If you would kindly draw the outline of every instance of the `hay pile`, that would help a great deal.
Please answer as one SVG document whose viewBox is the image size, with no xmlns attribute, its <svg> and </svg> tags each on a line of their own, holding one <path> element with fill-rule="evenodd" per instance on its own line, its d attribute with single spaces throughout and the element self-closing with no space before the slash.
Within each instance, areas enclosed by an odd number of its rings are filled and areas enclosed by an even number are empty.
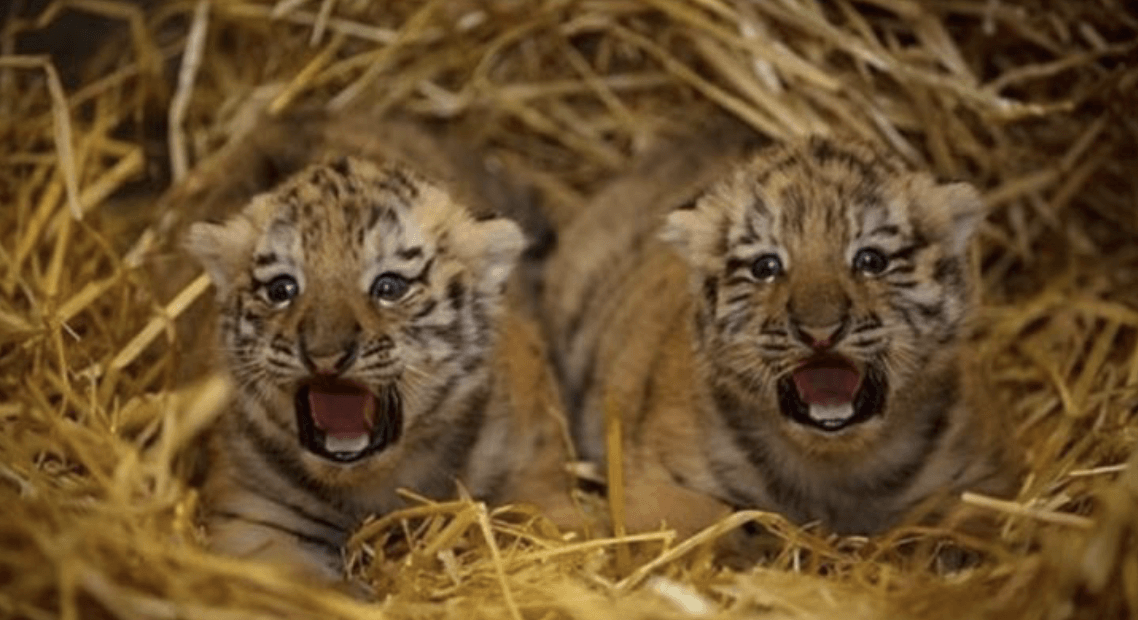
<svg viewBox="0 0 1138 620">
<path fill-rule="evenodd" d="M 9 9 L 0 50 L 0 459 L 0 616 L 23 618 L 355 618 L 376 617 L 649 618 L 998 617 L 1083 618 L 1138 616 L 1138 459 L 1129 459 L 1138 444 L 1138 70 L 1138 13 L 1124 0 L 780 1 L 714 0 L 309 0 L 122 3 L 114 0 L 70 0 L 26 16 Z M 154 293 L 140 267 L 154 249 L 157 191 L 181 180 L 261 116 L 315 105 L 334 113 L 359 104 L 435 122 L 518 168 L 551 200 L 555 224 L 572 216 L 572 206 L 658 141 L 724 111 L 772 137 L 841 131 L 881 141 L 914 163 L 979 185 L 995 209 L 982 234 L 985 292 L 983 349 L 1008 408 L 1031 469 L 1015 502 L 965 498 L 1001 519 L 997 537 L 964 541 L 945 531 L 911 529 L 869 539 L 827 537 L 768 515 L 738 515 L 706 535 L 678 545 L 662 533 L 631 540 L 562 540 L 539 519 L 509 519 L 472 501 L 423 505 L 365 526 L 348 548 L 352 573 L 379 589 L 381 603 L 369 604 L 285 579 L 268 568 L 204 553 L 194 520 L 197 498 L 183 481 L 185 447 L 218 410 L 227 390 L 218 378 L 175 389 L 173 360 L 183 348 L 171 321 L 206 290 L 200 279 L 169 300 Z M 80 84 L 65 89 L 49 58 L 21 55 L 17 38 L 69 11 L 94 12 L 126 25 L 88 62 Z M 758 568 L 739 572 L 710 563 L 706 541 L 752 517 L 778 534 L 779 546 Z M 983 554 L 980 565 L 945 575 L 934 561 L 937 545 L 950 541 Z"/>
</svg>

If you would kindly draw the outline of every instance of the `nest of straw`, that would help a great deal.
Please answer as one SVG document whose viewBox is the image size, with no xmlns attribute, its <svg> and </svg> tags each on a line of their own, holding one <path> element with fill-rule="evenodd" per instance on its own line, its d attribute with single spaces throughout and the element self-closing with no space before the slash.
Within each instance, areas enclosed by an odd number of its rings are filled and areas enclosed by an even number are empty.
<svg viewBox="0 0 1138 620">
<path fill-rule="evenodd" d="M 0 616 L 23 618 L 425 617 L 640 618 L 1005 617 L 1088 618 L 1138 616 L 1138 405 L 1138 120 L 1138 13 L 1123 0 L 974 0 L 932 1 L 562 0 L 233 0 L 132 3 L 110 0 L 60 0 L 37 12 L 11 9 L 0 40 L 0 289 Z M 906 529 L 870 539 L 830 536 L 763 514 L 740 514 L 687 542 L 660 533 L 617 539 L 565 538 L 527 509 L 410 499 L 411 509 L 366 524 L 348 544 L 346 563 L 356 580 L 377 588 L 374 604 L 291 580 L 270 568 L 207 553 L 194 520 L 198 497 L 185 480 L 186 453 L 227 396 L 223 379 L 176 380 L 177 357 L 186 350 L 174 322 L 207 288 L 200 277 L 168 295 L 146 277 L 146 261 L 161 244 L 161 195 L 186 187 L 213 156 L 248 138 L 257 121 L 306 106 L 334 117 L 362 101 L 376 114 L 395 113 L 438 126 L 517 169 L 549 199 L 554 225 L 572 217 L 573 207 L 665 136 L 690 131 L 711 116 L 729 114 L 772 138 L 845 132 L 881 142 L 913 163 L 980 186 L 994 210 L 981 235 L 985 300 L 981 344 L 1030 470 L 1014 502 L 967 495 L 963 500 L 995 515 L 1002 526 L 988 538 L 965 540 L 939 529 Z M 121 24 L 65 87 L 52 57 L 21 54 L 20 38 L 77 11 Z M 778 541 L 759 565 L 739 571 L 710 561 L 709 540 L 749 519 L 761 521 Z M 941 572 L 929 550 L 951 542 L 980 552 L 982 560 L 963 571 Z"/>
</svg>

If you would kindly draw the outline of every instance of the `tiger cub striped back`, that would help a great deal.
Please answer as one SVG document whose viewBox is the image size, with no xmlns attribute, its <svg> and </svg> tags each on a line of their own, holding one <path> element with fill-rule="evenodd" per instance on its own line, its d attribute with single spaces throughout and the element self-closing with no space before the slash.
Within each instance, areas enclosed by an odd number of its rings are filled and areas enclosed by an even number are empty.
<svg viewBox="0 0 1138 620">
<path fill-rule="evenodd" d="M 986 211 L 975 190 L 965 184 L 940 184 L 869 145 L 818 139 L 769 147 L 745 158 L 712 154 L 700 170 L 677 175 L 655 173 L 624 179 L 602 194 L 563 236 L 547 273 L 545 314 L 583 453 L 597 460 L 605 454 L 601 424 L 607 408 L 623 417 L 628 525 L 635 530 L 666 524 L 688 533 L 737 507 L 775 510 L 800 523 L 819 521 L 837 533 L 876 533 L 894 524 L 916 505 L 937 493 L 971 488 L 991 492 L 1008 492 L 1015 467 L 1000 439 L 998 412 L 987 409 L 966 366 L 965 338 L 976 295 L 967 247 Z M 619 240 L 607 248 L 597 239 Z"/>
<path fill-rule="evenodd" d="M 234 402 L 211 436 L 211 462 L 204 493 L 209 513 L 207 525 L 214 547 L 230 553 L 276 560 L 302 572 L 330 578 L 337 574 L 339 547 L 363 518 L 403 506 L 396 489 L 405 488 L 433 498 L 453 497 L 458 479 L 477 497 L 492 501 L 531 501 L 561 515 L 571 506 L 560 474 L 564 455 L 555 389 L 535 325 L 515 310 L 505 287 L 525 242 L 519 227 L 505 218 L 475 218 L 440 185 L 401 164 L 341 158 L 304 169 L 224 222 L 193 224 L 185 244 L 204 266 L 216 286 L 221 347 L 236 388 Z"/>
</svg>

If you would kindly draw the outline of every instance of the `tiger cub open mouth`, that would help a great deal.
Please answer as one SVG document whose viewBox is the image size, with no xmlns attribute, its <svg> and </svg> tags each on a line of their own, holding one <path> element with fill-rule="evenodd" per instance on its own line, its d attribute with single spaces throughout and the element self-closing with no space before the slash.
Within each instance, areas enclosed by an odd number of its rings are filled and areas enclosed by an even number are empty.
<svg viewBox="0 0 1138 620">
<path fill-rule="evenodd" d="M 382 395 L 377 395 L 359 383 L 339 379 L 318 377 L 300 386 L 296 394 L 295 403 L 300 444 L 314 454 L 336 462 L 350 463 L 382 450 L 398 440 L 402 431 L 402 408 L 398 392 L 393 388 L 384 389 Z"/>
<path fill-rule="evenodd" d="M 872 364 L 861 370 L 850 360 L 841 356 L 821 355 L 808 360 L 778 382 L 779 403 L 783 414 L 796 422 L 828 432 L 835 432 L 869 419 L 881 413 L 884 406 L 886 383 L 883 373 Z"/>
</svg>

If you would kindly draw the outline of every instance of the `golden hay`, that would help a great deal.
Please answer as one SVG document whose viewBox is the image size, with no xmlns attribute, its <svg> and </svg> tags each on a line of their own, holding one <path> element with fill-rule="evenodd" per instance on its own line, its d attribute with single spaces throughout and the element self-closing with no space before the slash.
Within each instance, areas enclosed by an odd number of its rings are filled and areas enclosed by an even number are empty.
<svg viewBox="0 0 1138 620">
<path fill-rule="evenodd" d="M 1138 307 L 1138 14 L 1123 0 L 780 1 L 714 0 L 277 0 L 169 1 L 70 0 L 22 18 L 13 11 L 0 36 L 0 289 L 0 616 L 21 618 L 383 618 L 992 617 L 1086 618 L 1138 616 L 1138 455 Z M 256 119 L 306 105 L 337 113 L 363 101 L 371 108 L 434 121 L 521 171 L 550 201 L 555 224 L 572 216 L 573 205 L 664 137 L 697 127 L 712 114 L 725 112 L 774 137 L 839 131 L 883 142 L 913 163 L 978 184 L 995 210 L 983 232 L 984 360 L 1009 407 L 993 404 L 991 415 L 1012 415 L 1031 470 L 1013 503 L 966 495 L 965 501 L 1001 517 L 1002 530 L 990 540 L 965 540 L 945 530 L 909 528 L 871 539 L 827 536 L 764 513 L 741 513 L 686 542 L 664 533 L 612 539 L 564 540 L 525 508 L 489 508 L 469 500 L 435 504 L 412 499 L 409 511 L 366 524 L 346 549 L 351 573 L 378 589 L 380 602 L 369 603 L 288 580 L 267 567 L 207 554 L 195 525 L 196 495 L 184 482 L 186 448 L 223 403 L 228 387 L 216 377 L 175 389 L 176 317 L 207 289 L 201 278 L 170 300 L 154 293 L 140 264 L 156 251 L 156 189 L 185 177 L 231 140 L 244 140 Z M 87 65 L 83 83 L 66 92 L 49 57 L 20 55 L 17 37 L 70 11 L 91 12 L 127 23 L 130 39 L 109 39 Z M 764 524 L 779 540 L 761 566 L 741 572 L 712 564 L 707 541 L 750 520 Z M 979 565 L 950 574 L 938 569 L 935 549 L 950 543 L 982 554 Z"/>
</svg>

